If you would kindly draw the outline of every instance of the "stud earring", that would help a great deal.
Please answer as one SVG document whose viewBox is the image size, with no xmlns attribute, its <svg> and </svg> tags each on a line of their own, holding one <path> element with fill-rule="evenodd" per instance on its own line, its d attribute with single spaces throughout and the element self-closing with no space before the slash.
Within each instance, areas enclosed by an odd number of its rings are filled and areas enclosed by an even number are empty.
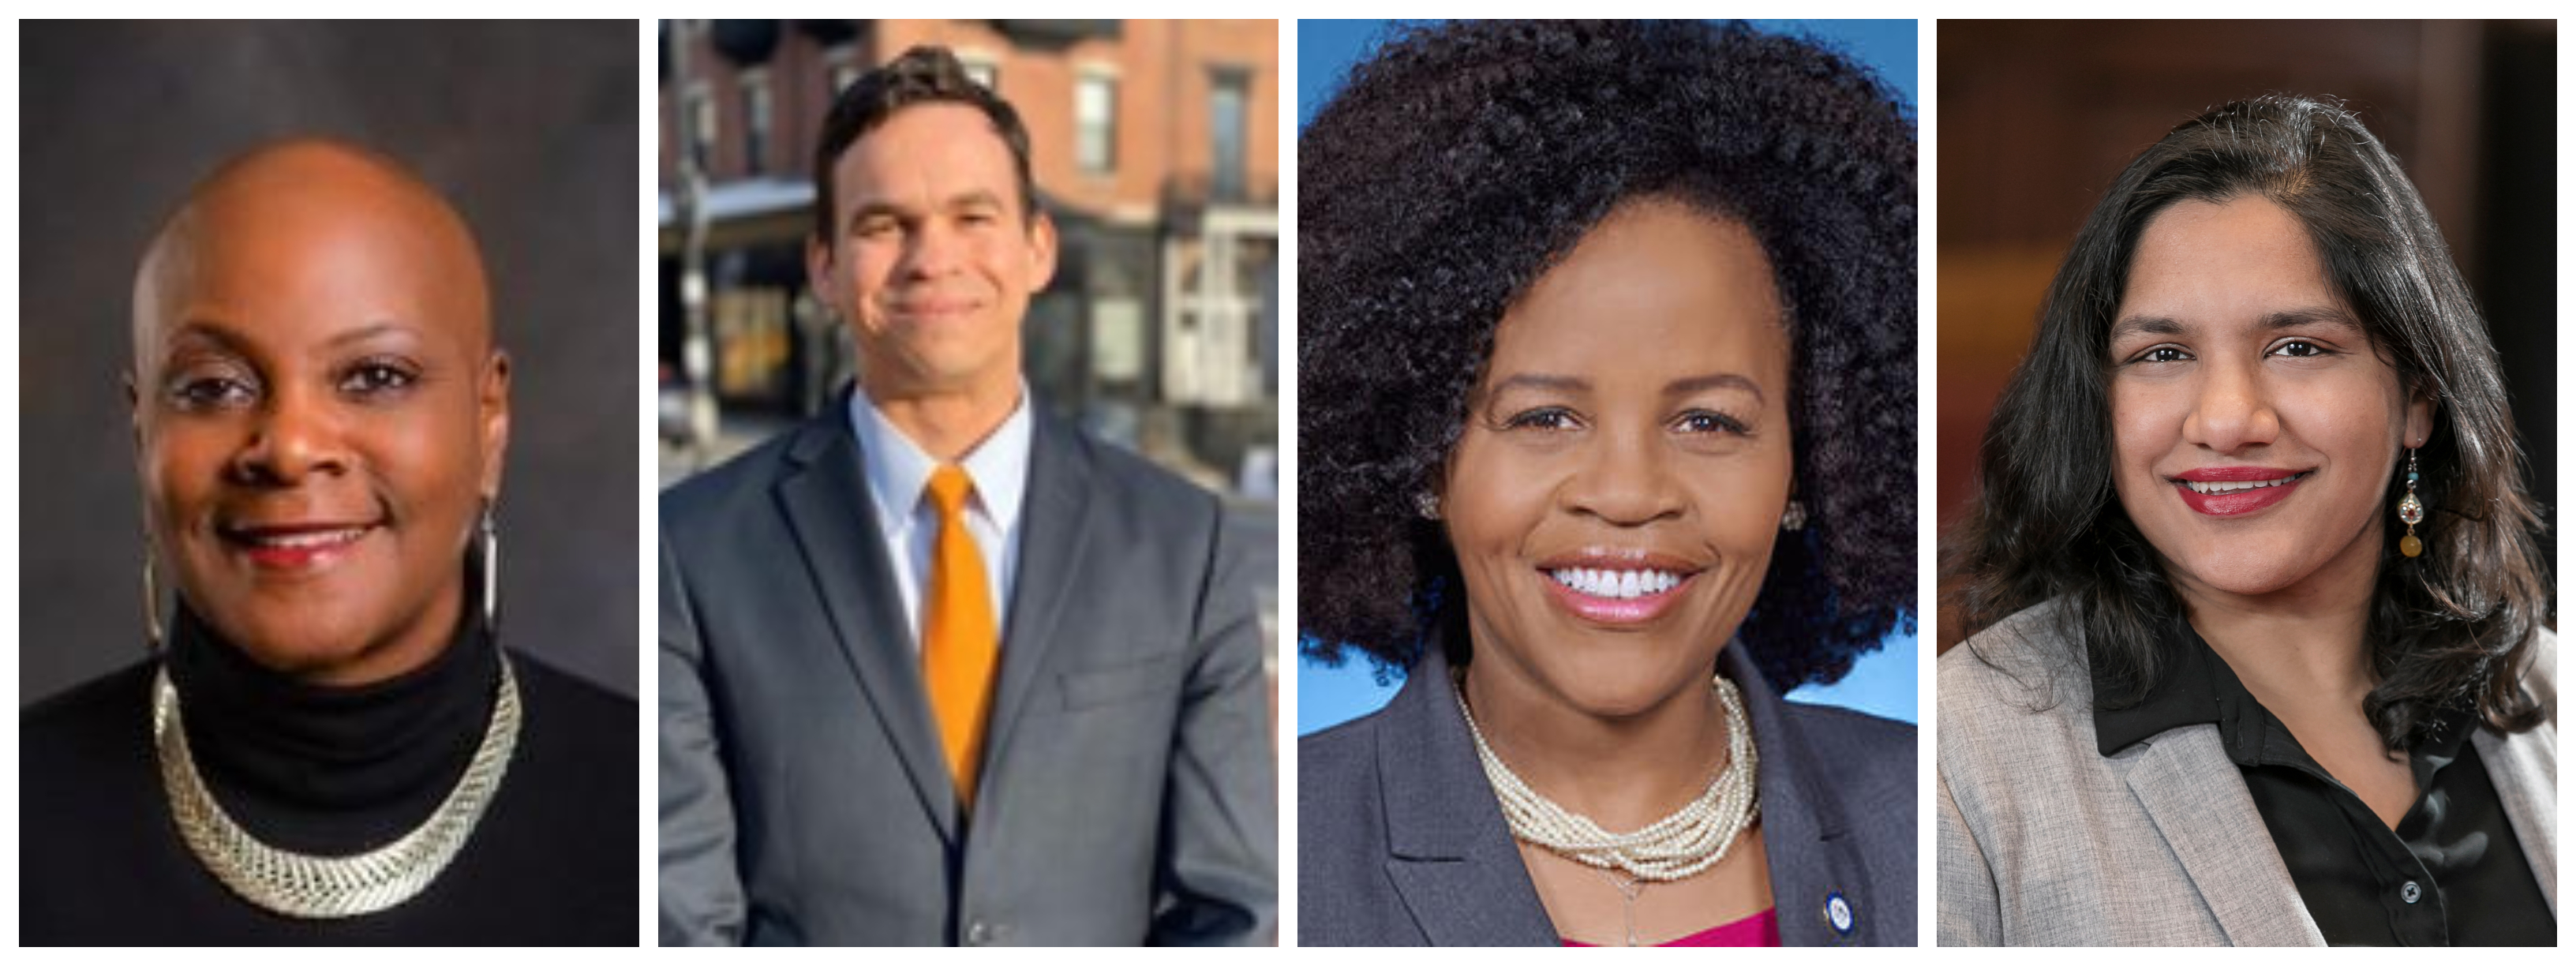
<svg viewBox="0 0 2576 966">
<path fill-rule="evenodd" d="M 1807 522 L 1807 513 L 1801 501 L 1789 500 L 1780 519 L 1780 526 L 1783 531 L 1792 532 L 1803 529 Z"/>
<path fill-rule="evenodd" d="M 2414 526 L 2423 519 L 2423 507 L 2416 494 L 2416 489 L 2419 478 L 2416 448 L 2410 448 L 2406 472 L 2406 493 L 2397 506 L 2397 517 L 2407 525 L 2407 532 L 2399 541 L 2399 548 L 2404 556 L 2411 558 L 2420 556 L 2423 551 L 2422 541 L 2414 534 Z"/>
<path fill-rule="evenodd" d="M 1441 518 L 1439 499 L 1436 495 L 1428 491 L 1418 491 L 1414 496 L 1415 511 L 1421 519 L 1437 521 Z"/>
</svg>

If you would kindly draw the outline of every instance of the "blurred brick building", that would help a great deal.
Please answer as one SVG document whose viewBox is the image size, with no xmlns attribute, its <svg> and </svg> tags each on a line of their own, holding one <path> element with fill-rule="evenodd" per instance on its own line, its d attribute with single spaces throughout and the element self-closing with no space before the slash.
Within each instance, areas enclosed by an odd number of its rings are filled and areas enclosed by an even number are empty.
<svg viewBox="0 0 2576 966">
<path fill-rule="evenodd" d="M 811 163 L 833 94 L 863 71 L 920 44 L 945 45 L 1019 110 L 1030 133 L 1041 204 L 1057 221 L 1063 240 L 1058 272 L 1027 319 L 1027 371 L 1040 396 L 1102 434 L 1214 481 L 1236 479 L 1245 460 L 1276 449 L 1279 117 L 1276 21 L 960 20 L 882 21 L 696 20 L 661 22 L 660 86 L 661 357 L 667 371 L 683 371 L 683 151 L 702 169 L 713 388 L 727 410 L 812 411 L 851 373 L 849 339 L 807 294 L 802 249 L 811 221 Z"/>
</svg>

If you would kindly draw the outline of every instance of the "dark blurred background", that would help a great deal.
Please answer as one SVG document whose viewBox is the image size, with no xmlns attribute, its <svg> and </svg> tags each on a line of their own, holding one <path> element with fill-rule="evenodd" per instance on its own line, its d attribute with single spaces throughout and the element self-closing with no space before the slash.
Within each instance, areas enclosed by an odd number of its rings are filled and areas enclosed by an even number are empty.
<svg viewBox="0 0 2576 966">
<path fill-rule="evenodd" d="M 2553 21 L 2013 22 L 1947 20 L 1938 25 L 1937 452 L 1938 520 L 1945 534 L 1973 495 L 1975 459 L 1993 402 L 2028 345 L 2044 292 L 2081 222 L 2128 161 L 2177 124 L 2224 102 L 2268 92 L 2339 98 L 2353 110 L 2403 164 L 2441 230 L 2485 314 L 2503 363 L 2536 497 L 2546 510 L 2555 504 L 2555 25 Z M 1946 613 L 1938 631 L 1944 649 L 1958 637 Z"/>
<path fill-rule="evenodd" d="M 129 356 L 130 285 L 142 247 L 191 186 L 221 161 L 259 143 L 290 135 L 331 135 L 371 147 L 409 165 L 459 207 L 482 243 L 493 287 L 496 326 L 515 359 L 512 439 L 500 511 L 503 640 L 632 696 L 638 676 L 639 346 L 637 24 L 622 21 L 572 24 L 26 23 L 20 27 L 20 422 L 21 704 L 143 657 L 140 499 L 121 375 Z"/>
</svg>

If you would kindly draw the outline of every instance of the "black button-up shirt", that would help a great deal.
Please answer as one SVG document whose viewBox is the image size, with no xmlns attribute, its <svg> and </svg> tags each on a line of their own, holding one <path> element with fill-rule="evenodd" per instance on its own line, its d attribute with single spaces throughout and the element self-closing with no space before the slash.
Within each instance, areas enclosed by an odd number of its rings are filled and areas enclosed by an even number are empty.
<svg viewBox="0 0 2576 966">
<path fill-rule="evenodd" d="M 2418 798 L 2393 831 L 2358 797 L 2307 754 L 2284 724 L 2260 705 L 2230 668 L 2184 620 L 2176 620 L 2167 641 L 2171 664 L 2161 682 L 2136 707 L 2096 711 L 2097 742 L 2104 756 L 2172 728 L 2214 722 L 2231 759 L 2235 762 L 2308 911 L 2330 945 L 2554 945 L 2555 920 L 2470 736 L 2481 723 L 2467 706 L 2445 710 L 2428 736 L 2408 750 Z"/>
</svg>

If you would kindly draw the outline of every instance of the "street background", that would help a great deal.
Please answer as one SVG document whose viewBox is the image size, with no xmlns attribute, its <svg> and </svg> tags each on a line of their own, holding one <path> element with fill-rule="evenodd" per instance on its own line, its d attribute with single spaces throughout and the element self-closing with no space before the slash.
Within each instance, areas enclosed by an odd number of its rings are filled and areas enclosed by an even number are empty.
<svg viewBox="0 0 2576 966">
<path fill-rule="evenodd" d="M 813 216 L 812 159 L 832 97 L 860 73 L 919 44 L 944 45 L 1018 110 L 1031 137 L 1032 168 L 1043 206 L 1060 228 L 1059 269 L 1024 321 L 1024 370 L 1041 406 L 1222 495 L 1249 548 L 1275 672 L 1277 576 L 1278 37 L 1276 21 L 1044 20 L 697 20 L 660 22 L 659 484 L 665 487 L 783 431 L 829 405 L 853 374 L 850 336 L 808 292 L 803 250 Z"/>
</svg>

